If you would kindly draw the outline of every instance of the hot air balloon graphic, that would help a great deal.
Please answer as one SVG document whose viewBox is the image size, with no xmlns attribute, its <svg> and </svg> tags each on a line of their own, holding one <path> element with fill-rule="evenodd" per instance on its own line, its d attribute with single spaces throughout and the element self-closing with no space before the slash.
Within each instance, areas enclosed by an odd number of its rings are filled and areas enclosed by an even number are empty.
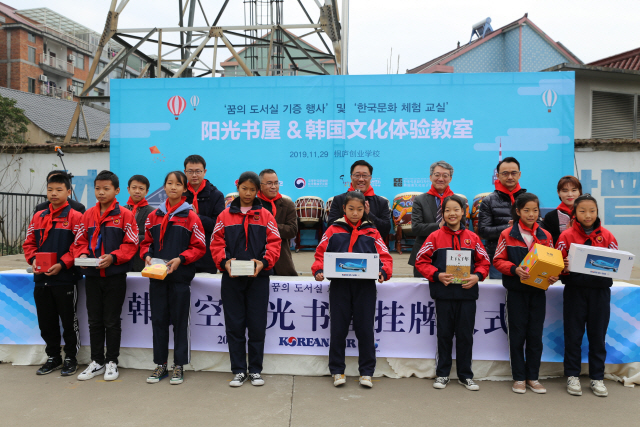
<svg viewBox="0 0 640 427">
<path fill-rule="evenodd" d="M 542 93 L 542 100 L 545 105 L 548 109 L 548 112 L 551 112 L 551 109 L 556 102 L 557 100 L 557 94 L 554 90 L 549 89 Z"/>
<path fill-rule="evenodd" d="M 167 106 L 170 112 L 174 115 L 176 120 L 178 120 L 178 116 L 183 112 L 186 106 L 186 100 L 180 96 L 173 96 L 168 100 Z"/>
<path fill-rule="evenodd" d="M 199 97 L 195 95 L 190 98 L 190 104 L 194 107 L 194 111 L 195 111 L 197 106 L 198 106 L 199 102 Z"/>
<path fill-rule="evenodd" d="M 154 155 L 153 158 L 153 162 L 155 163 L 156 161 L 163 162 L 165 161 L 165 158 L 161 153 L 157 146 L 151 146 L 153 147 L 149 147 L 150 151 L 150 153 Z"/>
</svg>

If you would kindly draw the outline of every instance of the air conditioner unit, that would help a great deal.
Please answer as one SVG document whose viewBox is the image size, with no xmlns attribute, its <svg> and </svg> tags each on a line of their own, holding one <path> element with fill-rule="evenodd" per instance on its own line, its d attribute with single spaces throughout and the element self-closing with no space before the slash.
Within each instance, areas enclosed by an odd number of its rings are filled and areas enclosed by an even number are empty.
<svg viewBox="0 0 640 427">
<path fill-rule="evenodd" d="M 108 77 L 104 77 L 106 78 L 103 78 L 102 82 L 104 83 L 108 83 L 109 81 Z"/>
<path fill-rule="evenodd" d="M 68 58 L 70 60 L 68 61 L 74 62 L 76 58 L 75 55 L 71 54 L 70 54 Z"/>
<path fill-rule="evenodd" d="M 73 85 L 69 85 L 68 87 L 68 91 L 72 92 L 76 92 L 75 91 L 74 89 L 75 89 Z"/>
<path fill-rule="evenodd" d="M 40 75 L 39 80 L 42 82 L 47 82 L 48 80 L 47 76 L 45 75 Z"/>
</svg>

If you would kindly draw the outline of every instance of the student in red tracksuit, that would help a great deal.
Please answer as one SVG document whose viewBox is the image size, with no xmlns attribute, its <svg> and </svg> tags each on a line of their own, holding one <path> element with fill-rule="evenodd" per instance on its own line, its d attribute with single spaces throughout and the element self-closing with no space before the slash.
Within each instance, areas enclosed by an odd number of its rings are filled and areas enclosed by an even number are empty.
<svg viewBox="0 0 640 427">
<path fill-rule="evenodd" d="M 449 382 L 449 376 L 452 364 L 453 340 L 456 336 L 456 363 L 458 382 L 474 392 L 480 388 L 473 380 L 472 361 L 473 336 L 475 324 L 476 304 L 479 294 L 478 282 L 483 280 L 488 276 L 490 263 L 488 255 L 478 236 L 466 228 L 464 219 L 466 207 L 465 201 L 457 195 L 445 197 L 443 204 L 443 218 L 445 225 L 431 234 L 425 242 L 416 257 L 416 269 L 429 280 L 430 296 L 435 301 L 437 321 L 437 357 L 436 378 L 433 387 L 437 389 L 444 389 Z M 470 266 L 470 276 L 459 283 L 454 282 L 454 275 L 447 272 L 448 251 L 462 251 L 467 258 L 463 261 Z"/>
<path fill-rule="evenodd" d="M 345 362 L 346 339 L 351 321 L 358 341 L 360 384 L 369 388 L 373 386 L 371 377 L 374 373 L 376 364 L 374 324 L 377 290 L 374 279 L 362 279 L 336 278 L 331 280 L 329 298 L 331 326 L 330 331 L 329 368 L 336 387 L 345 384 L 346 380 L 344 373 L 346 367 Z M 316 250 L 312 273 L 317 281 L 324 281 L 324 253 L 331 252 L 377 253 L 380 257 L 379 276 L 378 283 L 392 278 L 393 261 L 384 242 L 374 224 L 370 222 L 365 210 L 365 197 L 360 191 L 352 191 L 345 194 L 343 207 L 344 216 L 334 221 L 324 234 Z"/>
<path fill-rule="evenodd" d="M 198 216 L 187 202 L 185 193 L 188 183 L 186 175 L 180 171 L 174 171 L 166 175 L 163 187 L 168 199 L 157 209 L 148 215 L 145 225 L 145 237 L 140 248 L 140 257 L 144 259 L 146 265 L 151 265 L 152 258 L 167 260 L 167 275 L 164 280 L 150 279 L 149 293 L 152 315 L 154 362 L 157 366 L 152 375 L 147 378 L 147 383 L 157 383 L 168 375 L 167 362 L 169 350 L 169 324 L 173 324 L 174 340 L 174 364 L 170 384 L 181 384 L 184 379 L 184 365 L 190 363 L 190 286 L 196 272 L 195 262 L 206 254 L 205 236 L 202 224 Z"/>
<path fill-rule="evenodd" d="M 269 277 L 273 272 L 273 267 L 279 258 L 281 241 L 275 219 L 256 196 L 260 186 L 260 179 L 255 172 L 243 172 L 240 177 L 237 185 L 239 196 L 218 216 L 211 241 L 211 254 L 216 266 L 223 274 L 221 284 L 221 297 L 224 307 L 225 325 L 232 371 L 235 376 L 229 385 L 233 387 L 240 387 L 247 379 L 247 345 L 245 336 L 248 330 L 248 371 L 252 385 L 259 386 L 265 384 L 261 374 L 263 363 L 269 296 Z M 230 276 L 231 260 L 254 261 L 255 270 L 253 276 Z"/>
<path fill-rule="evenodd" d="M 544 321 L 546 313 L 546 291 L 520 282 L 530 277 L 527 270 L 519 265 L 536 243 L 553 248 L 553 241 L 550 233 L 538 226 L 537 221 L 539 217 L 539 198 L 531 193 L 523 193 L 517 197 L 512 207 L 512 216 L 514 225 L 502 231 L 499 239 L 494 258 L 494 266 L 503 274 L 502 282 L 506 290 L 505 305 L 511 366 L 514 383 L 511 390 L 522 395 L 528 386 L 534 393 L 546 393 L 546 389 L 538 381 L 543 345 L 542 340 Z M 552 285 L 559 277 L 549 277 L 549 281 Z"/>
<path fill-rule="evenodd" d="M 132 212 L 121 207 L 115 197 L 120 191 L 118 177 L 111 171 L 101 171 L 94 180 L 94 188 L 97 204 L 85 212 L 76 238 L 74 252 L 80 258 L 99 258 L 99 266 L 84 268 L 87 312 L 88 316 L 92 361 L 85 371 L 78 375 L 78 380 L 89 380 L 104 372 L 104 380 L 109 381 L 117 379 L 119 375 L 117 367 L 121 337 L 121 314 L 126 292 L 126 274 L 130 269 L 130 261 L 138 250 L 138 228 Z"/>
<path fill-rule="evenodd" d="M 606 351 L 605 338 L 609 322 L 612 279 L 603 277 L 565 271 L 561 281 L 565 284 L 563 296 L 564 337 L 565 343 L 564 366 L 565 374 L 568 378 L 567 387 L 568 394 L 582 395 L 579 377 L 581 370 L 581 347 L 586 326 L 589 347 L 588 360 L 592 391 L 596 396 L 606 397 L 608 392 L 603 382 L 605 369 Z M 589 193 L 578 197 L 574 202 L 572 215 L 574 219 L 572 226 L 563 232 L 558 239 L 557 249 L 561 251 L 568 267 L 567 255 L 572 243 L 617 250 L 618 244 L 613 234 L 603 227 L 599 218 L 597 202 Z"/>
<path fill-rule="evenodd" d="M 71 193 L 71 183 L 66 175 L 56 174 L 48 178 L 47 191 L 48 207 L 35 213 L 29 226 L 23 248 L 26 261 L 33 267 L 35 287 L 34 298 L 41 335 L 46 344 L 45 351 L 48 357 L 47 361 L 36 373 L 41 376 L 62 368 L 61 376 L 69 376 L 75 374 L 77 367 L 77 355 L 80 345 L 78 322 L 76 313 L 77 295 L 77 283 L 81 276 L 74 266 L 73 243 L 83 215 L 70 207 L 68 199 Z M 57 253 L 57 263 L 44 271 L 37 269 L 36 254 L 42 252 Z M 60 351 L 61 338 L 60 329 L 60 321 L 63 328 L 65 358 L 63 363 Z"/>
</svg>

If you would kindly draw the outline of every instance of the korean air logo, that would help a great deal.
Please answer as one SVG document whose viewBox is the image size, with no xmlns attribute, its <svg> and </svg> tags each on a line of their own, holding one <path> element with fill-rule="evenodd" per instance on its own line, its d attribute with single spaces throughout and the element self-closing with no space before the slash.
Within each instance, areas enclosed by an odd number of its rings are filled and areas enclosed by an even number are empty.
<svg viewBox="0 0 640 427">
<path fill-rule="evenodd" d="M 329 347 L 329 338 L 297 337 L 289 336 L 291 337 L 279 337 L 279 346 L 294 347 L 298 346 L 301 347 Z M 347 339 L 347 347 L 355 347 L 355 340 L 351 339 L 352 340 Z M 352 341 L 353 343 L 348 342 Z"/>
<path fill-rule="evenodd" d="M 306 182 L 305 179 L 300 177 L 295 180 L 294 184 L 297 189 L 301 189 L 305 187 L 306 186 Z"/>
<path fill-rule="evenodd" d="M 286 339 L 286 345 L 291 346 L 296 346 L 297 344 L 297 339 L 294 337 L 288 337 L 290 338 Z"/>
</svg>

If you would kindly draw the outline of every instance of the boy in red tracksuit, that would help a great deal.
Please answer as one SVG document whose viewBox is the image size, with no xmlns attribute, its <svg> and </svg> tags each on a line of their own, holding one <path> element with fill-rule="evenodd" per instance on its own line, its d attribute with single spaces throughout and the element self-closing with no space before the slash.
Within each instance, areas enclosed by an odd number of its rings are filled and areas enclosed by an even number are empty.
<svg viewBox="0 0 640 427">
<path fill-rule="evenodd" d="M 221 284 L 221 297 L 224 307 L 225 326 L 232 370 L 234 377 L 230 383 L 231 387 L 240 387 L 249 377 L 253 386 L 260 386 L 265 383 L 261 375 L 263 361 L 269 298 L 269 278 L 280 255 L 281 239 L 275 219 L 256 196 L 260 186 L 259 176 L 253 172 L 243 172 L 240 177 L 237 185 L 239 196 L 218 217 L 211 241 L 211 254 L 216 266 L 223 274 Z M 230 276 L 230 261 L 236 260 L 254 261 L 254 274 L 250 276 Z M 247 364 L 246 337 L 248 331 L 248 377 Z"/>
<path fill-rule="evenodd" d="M 67 175 L 53 175 L 48 179 L 47 188 L 48 207 L 35 213 L 29 226 L 23 247 L 26 261 L 33 267 L 35 287 L 34 298 L 41 335 L 46 344 L 45 351 L 49 359 L 36 373 L 41 376 L 62 368 L 61 376 L 67 376 L 74 374 L 77 368 L 77 353 L 80 346 L 79 330 L 76 312 L 77 294 L 77 283 L 81 276 L 74 266 L 73 243 L 83 215 L 72 208 L 67 200 L 71 192 L 71 185 Z M 44 252 L 56 253 L 58 262 L 45 271 L 39 271 L 36 261 L 36 254 Z M 60 331 L 60 321 L 62 322 L 63 330 L 65 358 L 63 363 L 60 351 L 61 338 Z"/>
<path fill-rule="evenodd" d="M 445 225 L 431 234 L 425 242 L 416 257 L 415 268 L 429 281 L 430 295 L 435 302 L 437 321 L 437 355 L 436 380 L 433 386 L 437 389 L 444 389 L 448 383 L 452 364 L 452 353 L 454 334 L 456 338 L 456 357 L 458 382 L 469 390 L 476 391 L 480 387 L 473 381 L 472 360 L 473 338 L 476 310 L 476 301 L 479 296 L 478 282 L 484 280 L 489 274 L 490 260 L 478 235 L 465 228 L 463 221 L 466 204 L 459 196 L 453 195 L 444 199 L 442 212 Z M 464 260 L 465 265 L 470 265 L 470 277 L 455 284 L 453 274 L 447 274 L 448 251 L 461 251 L 469 258 Z"/>
<path fill-rule="evenodd" d="M 374 325 L 377 291 L 375 279 L 333 278 L 330 285 L 329 300 L 331 325 L 330 330 L 329 369 L 336 387 L 345 384 L 345 359 L 346 339 L 351 321 L 358 341 L 360 385 L 371 388 L 373 384 L 371 378 L 374 373 L 376 364 Z M 393 267 L 393 260 L 380 234 L 365 212 L 366 197 L 359 191 L 351 191 L 344 195 L 343 216 L 332 223 L 324 234 L 316 250 L 312 272 L 317 281 L 324 281 L 324 253 L 331 252 L 377 253 L 380 255 L 379 278 L 380 283 L 391 278 Z"/>
<path fill-rule="evenodd" d="M 98 203 L 83 214 L 82 223 L 75 240 L 75 253 L 80 258 L 100 258 L 99 266 L 83 269 L 85 276 L 86 302 L 89 325 L 92 363 L 78 376 L 78 380 L 88 380 L 104 372 L 104 379 L 108 381 L 117 379 L 119 375 L 117 368 L 121 336 L 121 313 L 126 291 L 126 274 L 130 269 L 130 261 L 138 250 L 138 228 L 132 212 L 121 207 L 115 197 L 120 192 L 118 176 L 109 171 L 101 171 L 94 180 L 95 193 Z M 106 356 L 104 349 L 106 337 Z"/>
</svg>

